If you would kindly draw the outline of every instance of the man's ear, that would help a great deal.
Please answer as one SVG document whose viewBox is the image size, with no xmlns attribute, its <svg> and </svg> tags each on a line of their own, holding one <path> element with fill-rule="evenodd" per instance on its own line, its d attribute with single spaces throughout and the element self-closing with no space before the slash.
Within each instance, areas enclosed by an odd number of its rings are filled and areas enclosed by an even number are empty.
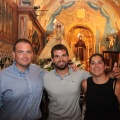
<svg viewBox="0 0 120 120">
<path fill-rule="evenodd" d="M 53 62 L 53 58 L 51 58 L 52 63 Z"/>
<path fill-rule="evenodd" d="M 105 71 L 107 67 L 107 66 L 105 63 Z"/>
<path fill-rule="evenodd" d="M 68 56 L 68 60 L 71 60 L 70 57 L 71 56 Z"/>
<path fill-rule="evenodd" d="M 34 56 L 33 50 L 32 53 L 32 60 Z"/>
<path fill-rule="evenodd" d="M 15 52 L 12 52 L 13 59 L 15 59 Z"/>
</svg>

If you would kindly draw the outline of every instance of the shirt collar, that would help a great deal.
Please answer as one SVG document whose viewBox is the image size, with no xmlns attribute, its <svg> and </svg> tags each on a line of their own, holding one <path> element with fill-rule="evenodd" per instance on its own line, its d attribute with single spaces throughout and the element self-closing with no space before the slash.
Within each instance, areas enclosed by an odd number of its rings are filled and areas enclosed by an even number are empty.
<svg viewBox="0 0 120 120">
<path fill-rule="evenodd" d="M 72 70 L 72 69 L 69 65 L 68 68 L 68 74 L 67 72 L 65 76 L 71 74 Z M 55 75 L 60 76 L 56 71 L 56 68 L 54 68 L 54 71 Z"/>
<path fill-rule="evenodd" d="M 14 71 L 20 74 L 21 72 L 22 74 L 26 72 L 26 71 L 29 71 L 30 69 L 30 64 L 29 66 L 25 71 L 25 72 L 24 72 L 20 71 L 18 67 L 16 65 L 16 61 L 14 61 L 12 65 L 14 70 L 16 70 Z"/>
</svg>

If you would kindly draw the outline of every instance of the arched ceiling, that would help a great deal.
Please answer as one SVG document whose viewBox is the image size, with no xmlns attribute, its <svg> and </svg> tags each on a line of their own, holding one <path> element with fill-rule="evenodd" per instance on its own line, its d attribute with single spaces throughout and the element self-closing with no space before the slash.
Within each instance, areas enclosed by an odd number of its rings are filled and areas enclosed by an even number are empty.
<svg viewBox="0 0 120 120">
<path fill-rule="evenodd" d="M 54 20 L 56 20 L 63 24 L 64 28 L 64 38 L 70 45 L 72 50 L 74 51 L 74 45 L 77 40 L 77 34 L 81 31 L 85 31 L 86 33 L 86 36 L 84 36 L 87 44 L 87 46 L 89 42 L 89 48 L 90 46 L 92 50 L 94 53 L 95 49 L 95 45 L 97 49 L 98 47 L 98 38 L 101 43 L 104 37 L 105 38 L 110 35 L 116 33 L 120 32 L 120 7 L 120 0 L 36 0 L 34 3 L 35 6 L 40 6 L 40 9 L 37 9 L 36 12 L 38 20 L 45 31 L 46 32 L 45 37 L 46 40 L 50 35 L 50 34 L 54 34 Z M 87 35 L 90 36 L 91 36 L 91 42 L 89 41 L 90 37 L 87 40 Z M 89 30 L 90 34 L 87 34 L 87 30 L 88 32 Z M 78 14 L 77 16 L 77 12 L 81 12 Z M 93 45 L 94 47 L 94 49 L 92 49 Z M 84 28 L 84 30 L 81 29 Z"/>
<path fill-rule="evenodd" d="M 40 9 L 36 10 L 36 14 L 38 15 L 38 19 L 43 28 L 46 29 L 46 27 L 50 20 L 53 13 L 58 10 L 61 6 L 67 4 L 71 2 L 79 2 L 83 3 L 86 2 L 90 2 L 96 5 L 101 7 L 106 13 L 107 14 L 112 18 L 115 18 L 111 20 L 113 21 L 112 22 L 116 23 L 118 28 L 116 29 L 120 29 L 119 21 L 114 22 L 114 20 L 118 20 L 120 17 L 120 9 L 119 11 L 120 5 L 120 0 L 35 0 L 34 2 L 34 6 L 40 6 Z"/>
<path fill-rule="evenodd" d="M 54 13 L 58 10 L 59 10 L 61 6 L 67 5 L 69 3 L 74 2 L 78 3 L 77 2 L 82 4 L 83 3 L 84 5 L 84 2 L 90 2 L 102 8 L 106 13 L 107 14 L 110 16 L 111 20 L 111 21 L 116 29 L 119 33 L 119 37 L 120 35 L 120 9 L 119 11 L 120 7 L 120 0 L 32 0 L 30 1 L 34 1 L 34 6 L 40 6 L 40 9 L 38 9 L 37 8 L 36 13 L 38 16 L 37 18 L 44 30 L 46 30 L 46 28 L 50 21 L 51 17 L 53 14 Z M 4 50 L 8 52 L 13 50 L 11 46 L 13 45 L 8 45 L 4 44 L 6 43 L 0 42 L 0 50 Z M 72 23 L 74 24 L 69 24 L 68 29 L 69 30 L 65 30 L 68 32 L 68 37 L 69 35 L 69 31 L 71 31 L 71 29 L 69 28 L 76 26 L 76 24 L 80 24 L 77 22 Z M 69 11 L 68 14 L 64 14 L 66 15 L 65 17 L 66 21 L 72 20 L 71 19 L 70 17 L 69 19 L 69 14 L 73 14 L 74 8 L 73 10 L 72 8 L 73 11 Z M 92 24 L 87 24 L 89 22 L 86 22 L 86 25 L 90 28 L 94 28 L 94 26 L 89 26 Z M 75 4 L 76 6 L 77 9 L 77 4 Z M 81 24 L 82 22 L 84 26 L 84 24 L 82 21 Z M 94 24 L 96 23 L 94 22 L 93 22 Z M 75 6 L 74 7 L 75 9 Z M 91 11 L 92 13 L 92 10 Z M 63 14 L 63 11 L 62 12 Z M 103 21 L 104 23 L 104 20 Z M 94 33 L 94 30 L 93 31 Z M 71 36 L 70 37 L 71 39 Z"/>
</svg>

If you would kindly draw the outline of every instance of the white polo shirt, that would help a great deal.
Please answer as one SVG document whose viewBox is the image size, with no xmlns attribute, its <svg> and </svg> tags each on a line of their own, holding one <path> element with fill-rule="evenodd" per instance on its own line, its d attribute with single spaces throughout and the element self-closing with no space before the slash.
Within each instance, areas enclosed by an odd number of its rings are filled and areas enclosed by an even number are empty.
<svg viewBox="0 0 120 120">
<path fill-rule="evenodd" d="M 80 92 L 80 85 L 81 81 L 90 77 L 90 73 L 84 70 L 77 70 L 75 73 L 73 70 L 69 69 L 69 73 L 66 74 L 63 78 L 59 75 L 57 74 L 55 70 L 52 70 L 52 71 L 45 74 L 44 79 L 44 87 L 48 94 L 48 97 L 50 101 L 49 104 L 49 120 L 80 120 L 80 117 L 81 113 L 79 104 Z"/>
</svg>

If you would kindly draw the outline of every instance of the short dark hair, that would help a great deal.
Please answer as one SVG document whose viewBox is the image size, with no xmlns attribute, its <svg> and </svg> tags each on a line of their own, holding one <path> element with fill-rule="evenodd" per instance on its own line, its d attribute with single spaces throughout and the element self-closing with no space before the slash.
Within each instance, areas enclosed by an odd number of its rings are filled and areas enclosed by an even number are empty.
<svg viewBox="0 0 120 120">
<path fill-rule="evenodd" d="M 51 56 L 53 59 L 54 55 L 54 51 L 57 50 L 65 50 L 68 57 L 69 55 L 68 51 L 65 45 L 61 44 L 58 44 L 54 46 L 53 47 L 51 51 Z"/>
<path fill-rule="evenodd" d="M 22 38 L 17 40 L 16 40 L 13 46 L 13 50 L 15 53 L 16 49 L 16 45 L 19 43 L 28 43 L 31 47 L 32 49 L 32 45 L 30 41 L 26 39 Z"/>
<path fill-rule="evenodd" d="M 105 60 L 103 55 L 98 53 L 96 53 L 92 55 L 89 59 L 89 65 L 91 62 L 92 57 L 98 56 L 101 57 L 101 58 L 105 65 Z"/>
</svg>

